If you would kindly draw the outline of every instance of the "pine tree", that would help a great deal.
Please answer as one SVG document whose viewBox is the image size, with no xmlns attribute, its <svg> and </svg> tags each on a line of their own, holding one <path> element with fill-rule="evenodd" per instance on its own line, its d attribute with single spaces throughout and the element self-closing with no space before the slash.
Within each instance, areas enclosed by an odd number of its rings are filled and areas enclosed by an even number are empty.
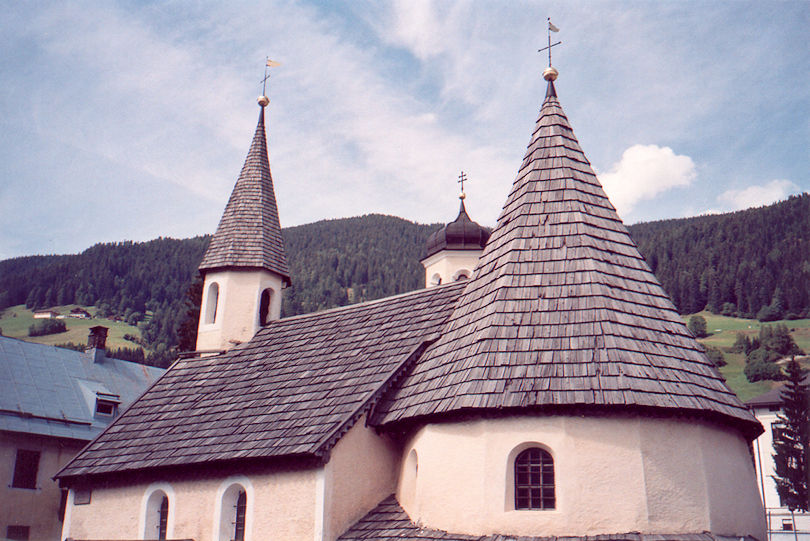
<svg viewBox="0 0 810 541">
<path fill-rule="evenodd" d="M 777 416 L 781 427 L 774 431 L 773 445 L 774 451 L 775 475 L 773 476 L 782 505 L 792 510 L 808 511 L 808 454 L 810 450 L 810 430 L 809 426 L 807 385 L 802 381 L 806 373 L 794 359 L 787 365 L 788 381 L 781 395 L 784 402 L 782 413 Z"/>
</svg>

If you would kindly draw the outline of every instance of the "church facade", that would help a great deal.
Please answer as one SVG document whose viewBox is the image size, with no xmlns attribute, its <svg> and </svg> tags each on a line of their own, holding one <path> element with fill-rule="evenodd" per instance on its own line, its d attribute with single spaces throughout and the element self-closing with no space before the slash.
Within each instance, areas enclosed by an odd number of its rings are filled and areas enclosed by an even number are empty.
<svg viewBox="0 0 810 541">
<path fill-rule="evenodd" d="M 749 443 L 763 431 L 761 425 L 728 387 L 688 330 L 637 249 L 582 152 L 556 95 L 556 70 L 548 68 L 547 91 L 527 152 L 494 230 L 475 247 L 477 263 L 452 264 L 459 229 L 467 241 L 476 234 L 463 206 L 458 219 L 432 238 L 424 264 L 432 288 L 313 314 L 278 318 L 282 286 L 290 282 L 266 149 L 263 96 L 259 122 L 245 165 L 200 269 L 205 279 L 197 358 L 180 359 L 132 407 L 58 473 L 60 482 L 69 492 L 62 539 L 316 540 L 538 540 L 560 535 L 580 539 L 706 541 L 731 537 L 765 540 L 765 526 Z"/>
</svg>

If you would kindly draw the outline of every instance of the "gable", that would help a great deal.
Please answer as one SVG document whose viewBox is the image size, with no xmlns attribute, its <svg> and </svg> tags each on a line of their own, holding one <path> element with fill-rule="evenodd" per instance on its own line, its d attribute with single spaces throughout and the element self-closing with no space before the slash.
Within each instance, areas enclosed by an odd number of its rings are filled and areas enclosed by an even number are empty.
<svg viewBox="0 0 810 541">
<path fill-rule="evenodd" d="M 59 478 L 169 466 L 206 463 L 224 460 L 300 456 L 323 457 L 338 438 L 365 410 L 412 356 L 419 355 L 441 329 L 464 284 L 450 284 L 353 306 L 276 321 L 265 327 L 250 341 L 219 356 L 178 360 L 160 381 L 59 473 Z"/>
</svg>

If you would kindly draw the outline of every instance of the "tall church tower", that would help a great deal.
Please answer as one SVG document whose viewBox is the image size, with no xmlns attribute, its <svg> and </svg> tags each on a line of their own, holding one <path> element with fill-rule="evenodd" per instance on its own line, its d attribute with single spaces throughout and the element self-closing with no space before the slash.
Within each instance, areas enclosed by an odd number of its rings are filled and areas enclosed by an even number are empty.
<svg viewBox="0 0 810 541">
<path fill-rule="evenodd" d="M 215 233 L 199 267 L 204 279 L 204 285 L 196 348 L 200 351 L 228 349 L 252 338 L 259 328 L 271 320 L 280 318 L 282 288 L 291 285 L 268 158 L 264 118 L 265 108 L 270 100 L 264 95 L 258 99 L 260 113 L 257 128 L 243 167 Z"/>
</svg>

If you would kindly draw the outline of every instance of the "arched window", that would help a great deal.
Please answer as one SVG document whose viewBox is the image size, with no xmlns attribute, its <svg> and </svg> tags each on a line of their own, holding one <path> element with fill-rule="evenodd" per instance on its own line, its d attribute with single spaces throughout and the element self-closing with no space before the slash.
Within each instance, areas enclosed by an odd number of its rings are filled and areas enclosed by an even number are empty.
<svg viewBox="0 0 810 541">
<path fill-rule="evenodd" d="M 245 488 L 238 484 L 232 484 L 223 494 L 222 498 L 219 531 L 219 541 L 245 541 L 247 506 L 247 496 Z"/>
<path fill-rule="evenodd" d="M 207 324 L 211 324 L 215 323 L 217 310 L 219 290 L 218 283 L 214 282 L 209 285 L 207 296 L 204 323 Z"/>
<path fill-rule="evenodd" d="M 460 269 L 454 274 L 453 279 L 454 282 L 462 280 L 466 280 L 469 279 L 470 273 L 467 269 Z"/>
<path fill-rule="evenodd" d="M 554 466 L 552 457 L 546 450 L 536 447 L 531 447 L 523 451 L 516 457 L 514 465 L 515 509 L 554 509 L 556 504 L 555 490 Z"/>
<path fill-rule="evenodd" d="M 167 540 L 169 513 L 169 498 L 165 491 L 158 489 L 150 493 L 146 503 L 145 511 L 143 539 Z"/>
<path fill-rule="evenodd" d="M 268 322 L 268 316 L 270 309 L 273 294 L 273 290 L 271 288 L 267 288 L 262 291 L 260 299 L 259 320 L 260 326 L 265 326 Z"/>
<path fill-rule="evenodd" d="M 442 281 L 440 274 L 437 273 L 432 276 L 430 281 L 430 285 L 434 286 L 439 285 L 443 282 Z"/>
</svg>

